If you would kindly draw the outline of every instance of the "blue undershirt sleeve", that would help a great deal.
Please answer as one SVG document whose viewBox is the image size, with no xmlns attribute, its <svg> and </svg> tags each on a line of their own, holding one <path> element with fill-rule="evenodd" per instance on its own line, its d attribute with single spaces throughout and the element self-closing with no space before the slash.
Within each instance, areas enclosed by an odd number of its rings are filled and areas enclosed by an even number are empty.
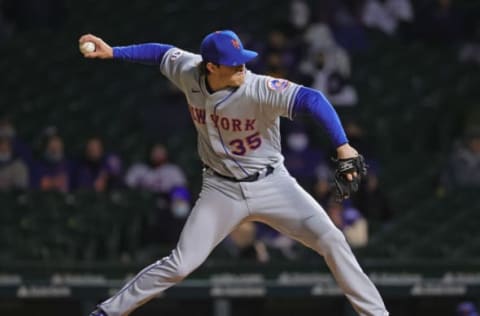
<svg viewBox="0 0 480 316">
<path fill-rule="evenodd" d="M 293 113 L 295 114 L 308 111 L 325 129 L 332 143 L 336 148 L 348 142 L 348 140 L 339 118 L 334 108 L 320 91 L 304 87 L 301 86 L 295 97 L 293 107 Z"/>
<path fill-rule="evenodd" d="M 142 44 L 125 46 L 119 46 L 113 47 L 113 55 L 114 59 L 118 59 L 127 61 L 132 62 L 136 62 L 145 64 L 150 65 L 159 65 L 161 62 L 165 53 L 174 46 L 165 44 L 151 43 Z"/>
</svg>

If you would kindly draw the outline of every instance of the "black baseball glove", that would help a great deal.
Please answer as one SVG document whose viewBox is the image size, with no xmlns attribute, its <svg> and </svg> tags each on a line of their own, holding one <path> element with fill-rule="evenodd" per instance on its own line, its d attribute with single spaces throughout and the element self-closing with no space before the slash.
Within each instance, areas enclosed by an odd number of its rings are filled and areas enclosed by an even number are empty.
<svg viewBox="0 0 480 316">
<path fill-rule="evenodd" d="M 359 186 L 361 181 L 363 177 L 367 175 L 367 166 L 363 156 L 359 154 L 358 156 L 346 159 L 335 159 L 334 161 L 336 165 L 335 169 L 335 173 L 336 199 L 339 202 L 350 197 L 352 193 L 358 191 Z M 347 179 L 347 174 L 352 174 L 353 178 L 351 181 Z M 353 176 L 353 172 L 356 172 L 356 176 Z"/>
</svg>

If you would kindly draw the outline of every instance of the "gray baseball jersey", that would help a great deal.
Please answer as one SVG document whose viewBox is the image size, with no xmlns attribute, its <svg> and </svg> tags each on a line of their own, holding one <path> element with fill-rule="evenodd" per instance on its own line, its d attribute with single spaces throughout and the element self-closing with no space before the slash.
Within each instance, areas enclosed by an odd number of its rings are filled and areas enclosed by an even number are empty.
<svg viewBox="0 0 480 316">
<path fill-rule="evenodd" d="M 202 57 L 179 49 L 171 49 L 165 56 L 161 65 L 161 71 L 168 78 L 186 95 L 191 115 L 198 133 L 198 150 L 200 157 L 205 164 L 222 174 L 240 179 L 258 171 L 268 165 L 279 165 L 283 161 L 280 144 L 279 116 L 291 117 L 294 97 L 299 86 L 286 80 L 257 75 L 247 71 L 245 78 L 245 83 L 238 88 L 223 90 L 210 94 L 207 89 L 198 66 Z"/>
<path fill-rule="evenodd" d="M 200 56 L 173 47 L 164 55 L 160 68 L 162 73 L 181 89 L 186 96 L 194 123 L 198 132 L 198 150 L 203 163 L 210 168 L 204 168 L 202 190 L 182 232 L 177 246 L 170 255 L 148 266 L 123 287 L 119 292 L 98 306 L 110 316 L 125 315 L 183 279 L 203 262 L 217 244 L 221 241 L 237 226 L 245 221 L 260 221 L 299 241 L 322 255 L 339 285 L 358 313 L 363 316 L 384 316 L 388 315 L 380 294 L 358 264 L 341 231 L 337 229 L 321 206 L 297 184 L 285 168 L 280 150 L 279 116 L 291 117 L 293 102 L 299 86 L 291 82 L 246 72 L 245 83 L 239 87 L 210 93 L 205 85 L 205 78 L 198 66 L 201 60 Z M 241 179 L 258 172 L 260 176 L 253 182 L 236 182 L 218 175 Z M 273 167 L 273 174 L 264 172 L 267 166 Z"/>
</svg>

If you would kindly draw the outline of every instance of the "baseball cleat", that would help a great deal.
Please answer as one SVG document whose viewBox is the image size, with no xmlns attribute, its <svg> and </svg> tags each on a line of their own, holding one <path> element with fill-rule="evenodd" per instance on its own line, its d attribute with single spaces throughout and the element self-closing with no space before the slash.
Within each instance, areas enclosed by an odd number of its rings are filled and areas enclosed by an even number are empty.
<svg viewBox="0 0 480 316">
<path fill-rule="evenodd" d="M 107 314 L 100 309 L 97 309 L 93 311 L 89 316 L 108 316 Z"/>
</svg>

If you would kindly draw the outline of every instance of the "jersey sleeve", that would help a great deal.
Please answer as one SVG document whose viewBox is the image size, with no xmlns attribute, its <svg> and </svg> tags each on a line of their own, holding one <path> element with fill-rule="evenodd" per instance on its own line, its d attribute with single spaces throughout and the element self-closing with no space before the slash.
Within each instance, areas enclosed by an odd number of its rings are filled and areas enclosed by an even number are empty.
<svg viewBox="0 0 480 316">
<path fill-rule="evenodd" d="M 117 46 L 113 47 L 113 58 L 127 61 L 134 62 L 142 63 L 150 65 L 158 65 L 162 61 L 164 54 L 170 49 L 174 47 L 171 45 L 156 43 L 144 43 L 146 44 L 141 44 L 125 46 Z"/>
<path fill-rule="evenodd" d="M 164 55 L 162 61 L 160 65 L 160 69 L 161 73 L 180 89 L 184 91 L 186 77 L 191 74 L 191 70 L 199 64 L 201 60 L 200 56 L 178 48 L 172 48 L 167 51 Z"/>
<path fill-rule="evenodd" d="M 286 117 L 293 120 L 293 110 L 294 100 L 300 86 L 300 85 L 284 79 L 280 79 L 267 76 L 258 76 L 258 78 L 255 86 L 256 90 L 254 93 L 258 94 L 259 99 L 263 106 L 265 111 L 269 112 L 273 115 Z"/>
</svg>

